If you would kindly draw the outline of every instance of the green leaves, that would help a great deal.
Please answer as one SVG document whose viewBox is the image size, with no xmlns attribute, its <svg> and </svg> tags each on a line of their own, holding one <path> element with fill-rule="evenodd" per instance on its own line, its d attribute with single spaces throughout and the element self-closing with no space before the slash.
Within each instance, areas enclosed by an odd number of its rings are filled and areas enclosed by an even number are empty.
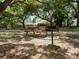
<svg viewBox="0 0 79 59">
<path fill-rule="evenodd" d="M 0 0 L 0 3 L 4 2 L 6 0 Z"/>
</svg>

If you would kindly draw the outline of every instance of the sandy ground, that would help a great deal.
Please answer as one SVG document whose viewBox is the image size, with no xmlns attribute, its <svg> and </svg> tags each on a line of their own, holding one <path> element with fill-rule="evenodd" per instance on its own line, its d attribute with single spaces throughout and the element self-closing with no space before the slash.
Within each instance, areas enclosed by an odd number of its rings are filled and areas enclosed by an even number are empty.
<svg viewBox="0 0 79 59">
<path fill-rule="evenodd" d="M 67 52 L 65 53 L 71 57 L 73 57 L 71 59 L 79 59 L 79 47 L 74 47 L 74 45 L 73 42 L 71 41 L 68 42 L 68 41 L 65 40 L 69 40 L 72 39 L 72 38 L 75 34 L 76 36 L 79 35 L 79 33 L 76 32 L 59 32 L 59 33 L 55 33 L 55 35 L 54 35 L 54 45 L 60 46 L 61 48 L 63 48 L 63 49 L 67 49 Z M 36 46 L 44 45 L 45 46 L 46 45 L 47 46 L 48 44 L 51 44 L 51 37 L 50 36 L 44 37 L 44 38 L 33 38 L 33 37 L 30 40 L 25 40 L 25 38 L 22 38 L 22 40 L 21 41 L 14 41 L 14 40 L 12 41 L 12 39 L 10 40 L 8 39 L 8 42 L 0 42 L 0 45 L 2 45 L 2 44 L 6 44 L 6 43 L 12 43 L 12 44 L 27 44 L 27 43 L 31 43 L 34 44 Z M 73 39 L 73 40 L 77 40 L 77 44 L 79 44 L 78 41 L 79 38 L 78 38 L 79 36 L 76 38 Z M 9 35 L 7 36 L 6 34 L 5 37 L 9 37 Z M 70 37 L 68 35 L 71 35 L 72 37 Z M 20 36 L 20 37 L 23 37 L 23 36 Z M 57 36 L 56 34 L 58 34 Z M 78 34 L 76 35 L 76 34 Z M 21 34 L 21 33 L 20 33 Z M 1 35 L 0 36 L 1 36 Z M 4 35 L 3 36 L 4 36 Z M 73 36 L 72 35 L 73 35 Z M 27 39 L 27 38 L 26 39 Z"/>
</svg>

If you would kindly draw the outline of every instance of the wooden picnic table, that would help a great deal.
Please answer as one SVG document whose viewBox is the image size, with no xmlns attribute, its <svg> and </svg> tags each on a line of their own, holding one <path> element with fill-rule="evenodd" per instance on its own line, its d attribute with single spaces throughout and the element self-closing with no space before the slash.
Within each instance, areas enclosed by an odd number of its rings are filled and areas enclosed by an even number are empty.
<svg viewBox="0 0 79 59">
<path fill-rule="evenodd" d="M 59 27 L 57 26 L 49 26 L 43 25 L 40 25 L 36 26 L 28 26 L 25 31 L 26 31 L 27 36 L 30 32 L 32 34 L 30 35 L 36 36 L 34 35 L 43 36 L 47 36 L 47 32 L 54 31 L 59 31 Z"/>
</svg>

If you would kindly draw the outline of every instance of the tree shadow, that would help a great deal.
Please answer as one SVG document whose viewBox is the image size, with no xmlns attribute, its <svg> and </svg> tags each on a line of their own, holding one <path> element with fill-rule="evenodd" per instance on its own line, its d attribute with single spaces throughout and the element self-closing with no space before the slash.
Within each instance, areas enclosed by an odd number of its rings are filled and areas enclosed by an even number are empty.
<svg viewBox="0 0 79 59">
<path fill-rule="evenodd" d="M 30 35 L 23 35 L 24 41 L 29 41 L 33 39 L 34 38 Z"/>
<path fill-rule="evenodd" d="M 39 39 L 47 37 L 46 33 L 45 35 L 39 34 L 26 34 L 25 37 L 37 38 Z"/>
<path fill-rule="evenodd" d="M 10 43 L 6 44 L 0 45 L 0 58 L 4 58 L 6 55 L 6 59 L 24 59 L 25 57 L 25 59 L 29 57 L 30 55 L 34 55 L 36 52 L 34 44 L 13 44 Z M 28 54 L 28 55 L 27 56 L 27 54 Z"/>
<path fill-rule="evenodd" d="M 10 41 L 15 42 L 19 42 L 23 40 L 28 41 L 32 40 L 33 39 L 30 35 L 20 34 L 20 35 L 16 33 L 17 34 L 7 35 L 2 34 L 0 37 L 0 42 L 6 42 Z"/>
<path fill-rule="evenodd" d="M 66 39 L 65 40 L 65 41 L 72 45 L 76 48 L 79 48 L 79 34 L 67 34 L 66 36 L 70 38 Z"/>
<path fill-rule="evenodd" d="M 0 49 L 1 47 L 0 51 L 1 53 L 5 53 L 2 57 L 7 56 L 6 59 L 33 59 L 34 56 L 36 59 L 69 59 L 67 55 L 64 53 L 68 50 L 60 48 L 59 46 L 53 45 L 53 48 L 52 45 L 45 46 L 41 45 L 42 46 L 36 46 L 33 44 L 13 44 L 10 43 L 6 44 L 0 45 Z M 1 59 L 1 54 L 0 53 L 0 57 Z M 2 50 L 1 51 L 1 49 L 2 49 Z M 42 50 L 41 51 L 41 49 L 42 49 Z M 6 53 L 6 52 L 7 52 L 8 53 Z M 39 56 L 39 57 L 38 58 L 38 56 Z"/>
<path fill-rule="evenodd" d="M 43 50 L 43 51 L 39 53 L 42 53 L 41 59 L 45 58 L 48 59 L 70 59 L 69 56 L 68 57 L 65 53 L 67 52 L 67 49 L 63 49 L 58 46 L 55 45 L 51 46 L 53 45 L 50 45 L 46 46 L 39 46 L 38 49 L 42 48 Z"/>
</svg>

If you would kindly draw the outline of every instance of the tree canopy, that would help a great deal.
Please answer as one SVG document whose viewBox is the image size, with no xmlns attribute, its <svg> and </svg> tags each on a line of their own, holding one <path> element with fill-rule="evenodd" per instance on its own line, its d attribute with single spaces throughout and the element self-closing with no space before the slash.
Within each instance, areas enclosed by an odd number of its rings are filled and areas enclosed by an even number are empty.
<svg viewBox="0 0 79 59">
<path fill-rule="evenodd" d="M 55 20 L 56 24 L 60 26 L 62 25 L 63 20 L 68 19 L 72 16 L 76 16 L 78 19 L 78 0 L 0 0 L 0 16 L 2 17 L 3 15 L 3 19 L 5 17 L 11 16 L 20 17 L 18 18 L 24 20 L 22 22 L 23 24 L 25 19 L 23 18 L 26 18 L 26 15 L 31 14 L 31 15 L 35 15 L 40 18 L 48 21 L 51 22 L 51 20 Z"/>
</svg>

